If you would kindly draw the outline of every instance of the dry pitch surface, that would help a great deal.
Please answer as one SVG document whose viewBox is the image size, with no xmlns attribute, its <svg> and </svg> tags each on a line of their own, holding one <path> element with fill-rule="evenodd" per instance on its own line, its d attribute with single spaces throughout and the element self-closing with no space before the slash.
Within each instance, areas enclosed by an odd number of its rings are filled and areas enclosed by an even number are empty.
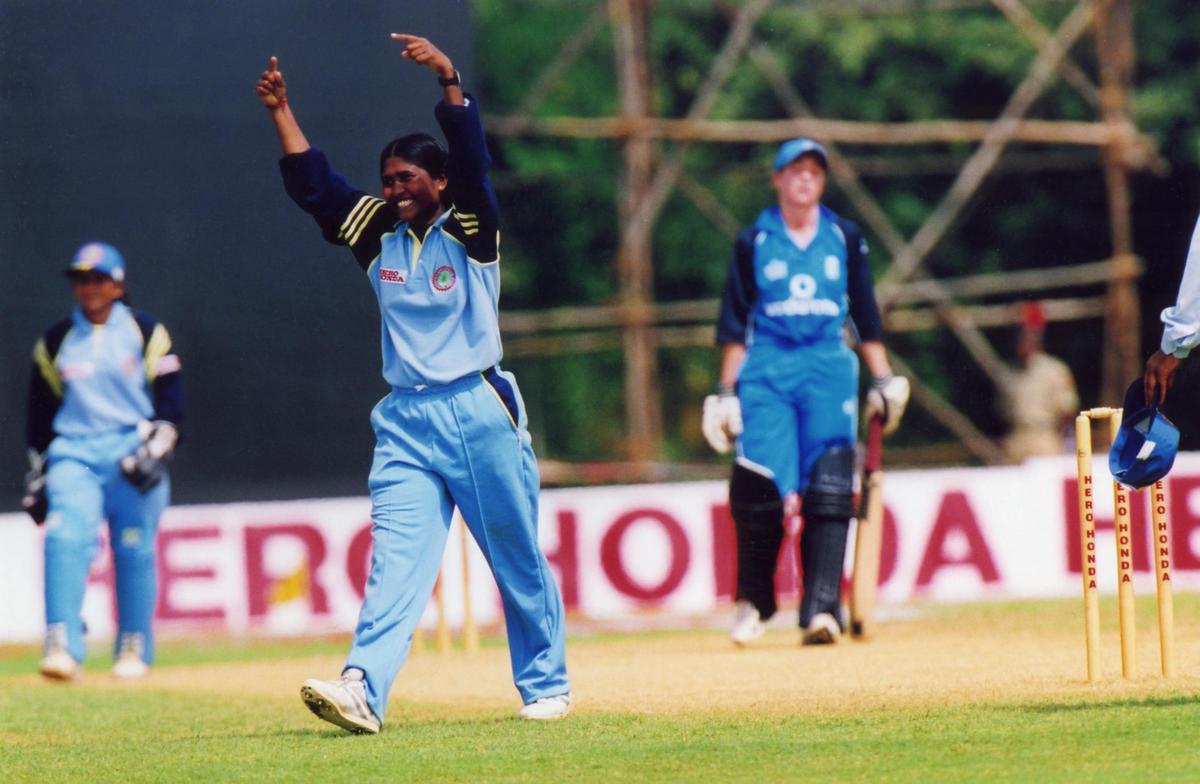
<svg viewBox="0 0 1200 784">
<path fill-rule="evenodd" d="M 1114 609 L 1105 605 L 1101 681 L 1091 686 L 1084 681 L 1082 622 L 1075 605 L 1062 602 L 935 609 L 914 618 L 885 623 L 871 642 L 844 641 L 836 646 L 799 647 L 797 632 L 782 622 L 794 618 L 794 610 L 776 621 L 763 639 L 749 648 L 734 648 L 721 630 L 609 635 L 574 634 L 569 642 L 568 659 L 578 714 L 825 716 L 870 713 L 887 709 L 1139 697 L 1170 693 L 1200 693 L 1200 601 L 1178 596 L 1176 628 L 1177 677 L 1166 681 L 1160 676 L 1154 606 L 1139 604 L 1138 678 L 1122 680 Z M 504 646 L 491 646 L 476 654 L 420 652 L 412 657 L 394 684 L 388 723 L 402 722 L 404 716 L 480 717 L 489 713 L 506 714 L 519 707 Z M 158 668 L 135 688 L 236 694 L 241 697 L 295 695 L 306 677 L 336 677 L 342 657 L 322 657 Z M 89 687 L 119 686 L 95 661 L 86 681 Z"/>
</svg>

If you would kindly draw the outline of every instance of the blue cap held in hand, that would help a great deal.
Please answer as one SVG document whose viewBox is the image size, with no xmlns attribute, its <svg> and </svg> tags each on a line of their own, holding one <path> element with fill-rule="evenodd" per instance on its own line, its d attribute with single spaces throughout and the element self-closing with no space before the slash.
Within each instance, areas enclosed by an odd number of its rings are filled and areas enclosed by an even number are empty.
<svg viewBox="0 0 1200 784">
<path fill-rule="evenodd" d="M 1131 386 L 1126 396 L 1126 412 L 1109 453 L 1109 467 L 1114 479 L 1124 485 L 1135 488 L 1146 487 L 1164 477 L 1172 467 L 1179 446 L 1180 434 L 1176 426 L 1153 406 L 1144 406 L 1142 381 L 1139 377 Z"/>
</svg>

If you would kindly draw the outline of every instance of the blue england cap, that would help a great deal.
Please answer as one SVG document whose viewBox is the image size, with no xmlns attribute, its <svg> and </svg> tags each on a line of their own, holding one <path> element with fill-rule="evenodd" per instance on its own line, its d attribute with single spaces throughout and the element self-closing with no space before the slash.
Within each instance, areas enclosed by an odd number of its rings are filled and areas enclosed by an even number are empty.
<svg viewBox="0 0 1200 784">
<path fill-rule="evenodd" d="M 105 275 L 118 282 L 123 282 L 125 275 L 125 262 L 120 252 L 114 246 L 101 242 L 89 242 L 79 248 L 65 273 L 69 276 L 77 272 L 97 272 Z"/>
<path fill-rule="evenodd" d="M 777 172 L 802 156 L 811 154 L 817 158 L 823 169 L 828 170 L 827 152 L 823 146 L 813 140 L 805 138 L 796 138 L 783 143 L 776 155 L 773 169 Z"/>
<path fill-rule="evenodd" d="M 1180 434 L 1176 426 L 1153 406 L 1144 406 L 1143 382 L 1140 377 L 1130 387 L 1126 395 L 1126 412 L 1109 453 L 1109 467 L 1114 479 L 1124 485 L 1135 488 L 1146 487 L 1164 477 L 1172 467 L 1179 446 Z"/>
</svg>

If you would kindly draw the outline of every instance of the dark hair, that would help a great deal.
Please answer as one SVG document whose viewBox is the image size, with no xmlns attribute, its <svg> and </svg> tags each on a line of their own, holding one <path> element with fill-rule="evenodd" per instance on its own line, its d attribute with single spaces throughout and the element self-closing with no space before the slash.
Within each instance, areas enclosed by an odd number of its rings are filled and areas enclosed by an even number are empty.
<svg viewBox="0 0 1200 784">
<path fill-rule="evenodd" d="M 434 179 L 445 176 L 447 153 L 433 137 L 425 133 L 416 133 L 393 139 L 383 149 L 380 156 L 380 171 L 382 171 L 387 160 L 393 157 L 400 158 L 424 169 Z"/>
</svg>

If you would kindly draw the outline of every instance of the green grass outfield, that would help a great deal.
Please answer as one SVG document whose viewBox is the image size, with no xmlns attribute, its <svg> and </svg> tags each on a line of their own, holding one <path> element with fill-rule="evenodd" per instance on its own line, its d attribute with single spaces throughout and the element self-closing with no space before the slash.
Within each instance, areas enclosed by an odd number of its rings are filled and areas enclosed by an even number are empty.
<svg viewBox="0 0 1200 784">
<path fill-rule="evenodd" d="M 1167 682 L 1158 675 L 1153 603 L 1139 600 L 1139 677 L 1130 683 L 1119 678 L 1112 602 L 1104 603 L 1106 676 L 1095 686 L 1082 682 L 1082 626 L 1077 602 L 1035 602 L 924 609 L 917 618 L 884 624 L 876 641 L 818 649 L 797 647 L 794 629 L 774 627 L 759 647 L 734 651 L 719 630 L 572 636 L 568 650 L 578 709 L 565 722 L 529 723 L 512 718 L 519 703 L 508 679 L 506 651 L 495 640 L 477 655 L 420 653 L 397 679 L 384 729 L 379 736 L 351 736 L 318 721 L 302 707 L 296 691 L 303 676 L 332 677 L 345 651 L 346 641 L 217 643 L 165 642 L 152 675 L 137 684 L 118 683 L 107 673 L 105 652 L 97 650 L 82 681 L 67 685 L 44 683 L 35 675 L 37 652 L 29 648 L 0 649 L 0 779 L 5 782 L 266 781 L 750 781 L 1197 781 L 1200 777 L 1200 597 L 1178 596 L 1176 602 L 1179 675 Z"/>
</svg>

